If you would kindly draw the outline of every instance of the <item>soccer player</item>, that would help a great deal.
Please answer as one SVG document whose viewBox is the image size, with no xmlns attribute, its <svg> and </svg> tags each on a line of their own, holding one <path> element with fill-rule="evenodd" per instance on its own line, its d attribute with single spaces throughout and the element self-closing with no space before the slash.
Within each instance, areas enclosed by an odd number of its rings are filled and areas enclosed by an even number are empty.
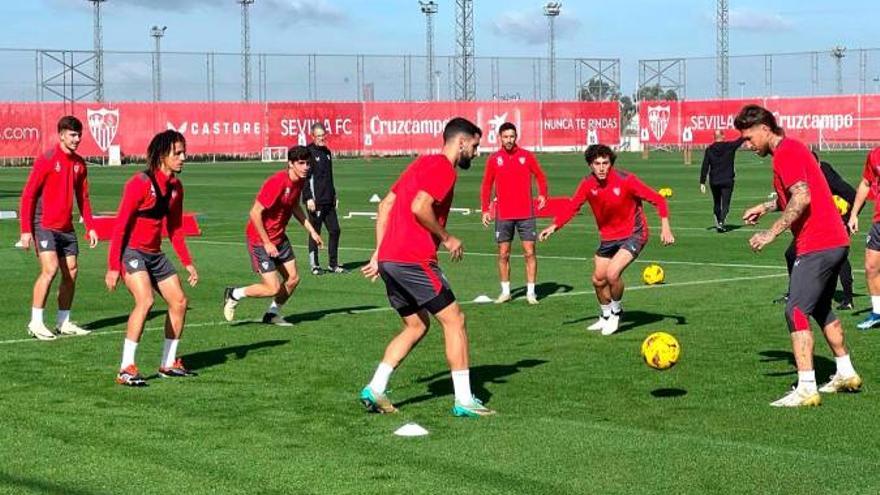
<svg viewBox="0 0 880 495">
<path fill-rule="evenodd" d="M 187 282 L 194 288 L 199 278 L 186 244 L 182 228 L 184 188 L 177 176 L 182 170 L 186 157 L 186 144 L 184 136 L 175 130 L 166 130 L 154 136 L 147 149 L 147 170 L 137 173 L 125 184 L 110 243 L 105 281 L 108 290 L 114 290 L 124 268 L 123 281 L 136 302 L 129 316 L 120 369 L 115 381 L 120 385 L 138 387 L 147 385 L 135 362 L 136 350 L 142 334 L 145 321 L 154 301 L 153 290 L 157 291 L 169 306 L 165 322 L 165 339 L 158 375 L 167 378 L 196 376 L 175 356 L 182 335 L 187 307 L 187 300 L 175 269 L 161 249 L 162 226 L 164 222 L 174 250 L 188 273 Z"/>
<path fill-rule="evenodd" d="M 477 153 L 482 131 L 467 119 L 453 117 L 444 128 L 442 153 L 420 156 L 401 175 L 379 205 L 376 227 L 377 248 L 362 272 L 371 281 L 381 276 L 386 286 L 389 302 L 402 318 L 403 329 L 388 345 L 371 381 L 361 391 L 360 400 L 370 412 L 391 413 L 398 411 L 385 394 L 392 372 L 427 333 L 432 313 L 443 328 L 447 362 L 451 371 L 455 399 L 452 412 L 455 416 L 472 417 L 490 415 L 495 412 L 483 405 L 471 392 L 469 373 L 468 339 L 464 315 L 438 263 L 437 248 L 440 243 L 449 251 L 453 261 L 459 261 L 463 253 L 462 242 L 446 230 L 447 217 L 452 203 L 454 186 L 457 178 L 456 167 L 467 170 Z"/>
<path fill-rule="evenodd" d="M 234 320 L 234 311 L 240 300 L 246 297 L 274 298 L 262 319 L 263 323 L 281 326 L 292 326 L 279 315 L 282 305 L 292 296 L 300 281 L 292 248 L 286 233 L 286 227 L 292 215 L 303 226 L 316 246 L 321 246 L 323 242 L 300 207 L 299 199 L 309 171 L 310 151 L 304 146 L 296 146 L 289 149 L 287 167 L 269 177 L 263 184 L 250 211 L 250 219 L 246 229 L 248 249 L 254 271 L 260 275 L 262 282 L 239 288 L 227 287 L 224 296 L 224 316 L 228 322 Z"/>
<path fill-rule="evenodd" d="M 877 201 L 874 212 L 872 226 L 867 236 L 867 243 L 865 251 L 865 274 L 867 285 L 871 298 L 872 312 L 856 327 L 866 330 L 880 324 L 880 200 Z M 880 198 L 880 155 L 880 146 L 870 151 L 867 156 L 861 181 L 857 187 L 856 197 L 852 204 L 848 225 L 852 233 L 858 232 L 859 227 L 858 214 L 871 192 L 875 198 Z"/>
<path fill-rule="evenodd" d="M 535 242 L 537 238 L 537 229 L 532 194 L 532 176 L 537 180 L 539 193 L 537 197 L 539 210 L 546 204 L 547 188 L 546 176 L 533 154 L 517 145 L 517 130 L 514 124 L 505 121 L 499 128 L 502 148 L 491 155 L 487 160 L 481 189 L 482 223 L 487 228 L 494 213 L 495 221 L 495 239 L 498 245 L 498 265 L 501 287 L 501 293 L 495 302 L 502 303 L 511 300 L 510 285 L 510 253 L 514 230 L 518 232 L 526 262 L 527 300 L 529 304 L 538 304 L 535 288 L 537 272 L 537 260 L 535 252 Z M 490 202 L 494 185 L 496 198 L 494 212 L 490 212 Z"/>
<path fill-rule="evenodd" d="M 762 157 L 772 154 L 773 183 L 778 198 L 747 209 L 742 218 L 748 224 L 756 224 L 761 217 L 772 211 L 782 210 L 782 214 L 769 229 L 756 233 L 748 242 L 755 252 L 759 252 L 789 228 L 793 234 L 797 256 L 790 275 L 789 296 L 785 309 L 798 375 L 798 387 L 770 405 L 778 407 L 816 406 L 822 402 L 819 392 L 830 393 L 859 390 L 863 382 L 853 368 L 845 342 L 843 328 L 831 307 L 838 274 L 849 250 L 849 238 L 832 198 L 831 192 L 817 162 L 803 143 L 786 137 L 770 111 L 758 105 L 745 105 L 735 119 L 734 125 L 741 133 L 747 147 Z M 810 327 L 810 316 L 819 324 L 835 357 L 837 369 L 830 381 L 818 389 L 813 364 L 813 337 Z"/>
<path fill-rule="evenodd" d="M 311 126 L 312 143 L 307 146 L 311 154 L 309 174 L 303 189 L 302 198 L 307 208 L 310 222 L 319 234 L 323 225 L 326 224 L 329 235 L 328 255 L 329 259 L 328 272 L 337 274 L 346 272 L 339 264 L 338 255 L 339 240 L 341 231 L 339 225 L 336 209 L 338 202 L 333 177 L 332 155 L 330 149 L 326 145 L 326 131 L 324 125 L 320 123 L 316 123 Z M 319 262 L 318 253 L 318 246 L 311 234 L 308 240 L 309 258 L 312 275 L 319 275 L 323 272 Z"/>
<path fill-rule="evenodd" d="M 90 332 L 73 323 L 70 318 L 78 269 L 77 259 L 79 251 L 77 238 L 72 222 L 72 204 L 75 196 L 88 235 L 90 249 L 97 245 L 98 237 L 93 227 L 86 163 L 76 152 L 81 141 L 83 124 L 74 116 L 64 116 L 57 122 L 58 144 L 36 159 L 20 198 L 20 245 L 25 249 L 29 249 L 32 242 L 39 259 L 40 271 L 33 288 L 31 319 L 28 325 L 28 334 L 39 340 L 53 340 L 57 335 L 44 324 L 43 313 L 52 283 L 56 275 L 61 272 L 57 301 L 58 307 L 55 330 L 62 335 L 86 335 Z"/>
<path fill-rule="evenodd" d="M 625 288 L 622 273 L 637 257 L 648 241 L 649 233 L 642 201 L 647 201 L 656 207 L 661 221 L 660 239 L 663 245 L 673 244 L 675 240 L 670 226 L 668 207 L 665 199 L 643 183 L 633 174 L 615 168 L 616 155 L 607 145 L 597 144 L 588 147 L 585 153 L 585 159 L 591 171 L 590 175 L 581 181 L 572 199 L 570 209 L 556 216 L 553 223 L 540 233 L 539 240 L 544 241 L 570 221 L 578 212 L 585 202 L 589 202 L 599 230 L 600 244 L 594 255 L 594 269 L 592 281 L 601 310 L 599 319 L 587 328 L 592 331 L 600 331 L 605 337 L 618 331 L 622 310 L 621 303 Z"/>
<path fill-rule="evenodd" d="M 724 141 L 724 133 L 720 130 L 716 130 L 714 134 L 715 142 L 707 147 L 702 164 L 700 179 L 700 189 L 702 194 L 706 194 L 706 182 L 708 178 L 713 197 L 714 209 L 714 216 L 716 223 L 716 231 L 721 234 L 727 231 L 725 224 L 734 187 L 735 172 L 734 163 L 736 151 L 744 143 L 741 138 L 730 142 Z"/>
</svg>

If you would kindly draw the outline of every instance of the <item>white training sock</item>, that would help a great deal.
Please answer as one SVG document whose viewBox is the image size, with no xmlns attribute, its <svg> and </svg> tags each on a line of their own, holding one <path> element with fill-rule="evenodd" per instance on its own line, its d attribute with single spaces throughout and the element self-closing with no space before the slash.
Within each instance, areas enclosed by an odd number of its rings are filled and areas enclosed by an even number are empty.
<svg viewBox="0 0 880 495">
<path fill-rule="evenodd" d="M 611 310 L 612 313 L 616 314 L 621 312 L 622 308 L 621 301 L 618 301 L 612 300 L 610 304 Z"/>
<path fill-rule="evenodd" d="M 240 300 L 246 297 L 245 291 L 243 287 L 241 287 L 233 289 L 232 294 L 232 298 L 236 300 Z"/>
<path fill-rule="evenodd" d="M 44 310 L 45 309 L 41 308 L 32 307 L 32 310 L 31 323 L 42 323 L 43 321 L 43 314 Z"/>
<path fill-rule="evenodd" d="M 608 318 L 611 316 L 612 312 L 611 306 L 610 304 L 606 305 L 600 304 L 601 313 L 603 318 Z"/>
<path fill-rule="evenodd" d="M 510 293 L 510 281 L 504 282 L 503 281 L 499 284 L 501 284 L 501 289 L 502 295 L 509 295 Z"/>
<path fill-rule="evenodd" d="M 57 312 L 56 323 L 59 327 L 64 323 L 70 320 L 70 316 L 71 310 L 60 310 L 60 308 Z"/>
<path fill-rule="evenodd" d="M 798 371 L 798 384 L 797 388 L 802 391 L 809 392 L 813 393 L 817 391 L 817 388 L 814 369 L 807 371 Z"/>
<path fill-rule="evenodd" d="M 849 354 L 843 356 L 835 357 L 836 365 L 837 369 L 836 373 L 838 377 L 847 378 L 856 375 L 856 371 L 855 371 L 850 358 Z"/>
<path fill-rule="evenodd" d="M 535 283 L 527 283 L 527 295 L 535 295 Z"/>
<path fill-rule="evenodd" d="M 138 342 L 130 341 L 129 339 L 125 339 L 124 342 L 123 354 L 120 369 L 124 369 L 130 365 L 135 364 L 135 355 L 138 344 Z"/>
<path fill-rule="evenodd" d="M 370 389 L 375 393 L 381 395 L 385 393 L 391 375 L 394 370 L 393 367 L 383 362 L 380 362 L 369 385 Z"/>
<path fill-rule="evenodd" d="M 880 314 L 880 296 L 871 295 L 871 299 L 872 307 L 872 311 L 876 314 Z"/>
<path fill-rule="evenodd" d="M 268 307 L 267 312 L 268 313 L 276 315 L 280 314 L 280 312 L 282 305 L 277 304 L 274 300 L 270 303 L 269 309 Z"/>
<path fill-rule="evenodd" d="M 179 339 L 171 339 L 165 338 L 164 343 L 162 358 L 161 367 L 165 368 L 169 368 L 173 366 L 176 359 L 176 355 Z"/>
<path fill-rule="evenodd" d="M 469 369 L 462 370 L 456 370 L 451 372 L 454 388 L 455 400 L 462 405 L 471 405 L 473 401 L 473 396 L 471 390 L 469 376 Z"/>
</svg>

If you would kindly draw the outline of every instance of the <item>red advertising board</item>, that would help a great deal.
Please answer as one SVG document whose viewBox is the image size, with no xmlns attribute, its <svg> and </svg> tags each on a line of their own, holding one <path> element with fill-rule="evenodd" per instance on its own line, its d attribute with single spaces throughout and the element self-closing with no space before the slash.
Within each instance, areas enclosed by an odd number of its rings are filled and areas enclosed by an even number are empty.
<svg viewBox="0 0 880 495">
<path fill-rule="evenodd" d="M 601 143 L 615 146 L 620 140 L 620 110 L 618 102 L 549 102 L 541 104 L 541 129 L 542 141 L 541 146 L 545 148 L 574 147 L 583 147 L 589 144 Z"/>
<path fill-rule="evenodd" d="M 327 137 L 327 146 L 337 153 L 352 154 L 360 153 L 362 146 L 362 103 L 343 103 L 321 102 L 311 103 L 289 102 L 274 102 L 267 105 L 268 146 L 283 146 L 288 147 L 298 144 L 303 145 L 307 144 L 311 126 L 316 123 L 323 123 Z"/>
</svg>

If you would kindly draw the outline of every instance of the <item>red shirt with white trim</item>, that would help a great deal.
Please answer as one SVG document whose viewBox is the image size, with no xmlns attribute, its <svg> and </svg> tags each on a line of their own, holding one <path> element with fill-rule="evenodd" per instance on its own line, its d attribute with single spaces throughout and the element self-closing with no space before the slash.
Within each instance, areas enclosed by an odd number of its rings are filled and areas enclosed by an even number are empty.
<svg viewBox="0 0 880 495">
<path fill-rule="evenodd" d="M 407 263 L 437 263 L 437 249 L 441 241 L 419 222 L 411 209 L 412 203 L 419 191 L 424 191 L 434 199 L 433 210 L 440 224 L 445 227 L 452 202 L 457 175 L 453 164 L 443 154 L 433 154 L 419 157 L 405 170 L 391 188 L 396 197 L 388 218 L 385 232 L 379 247 L 378 260 Z"/>
<path fill-rule="evenodd" d="M 509 152 L 502 148 L 489 156 L 487 160 L 481 190 L 481 204 L 483 213 L 489 213 L 492 189 L 494 184 L 496 199 L 495 210 L 495 217 L 501 220 L 518 220 L 527 219 L 535 216 L 532 194 L 532 175 L 537 180 L 539 195 L 547 196 L 548 190 L 546 177 L 540 165 L 532 153 L 520 147 L 516 147 Z"/>
<path fill-rule="evenodd" d="M 866 158 L 863 174 L 863 179 L 869 183 L 872 198 L 880 198 L 880 147 L 876 147 L 869 152 Z M 880 222 L 880 201 L 876 201 L 872 223 Z"/>
<path fill-rule="evenodd" d="M 660 218 L 669 218 L 667 201 L 655 191 L 644 184 L 633 174 L 611 167 L 604 181 L 600 181 L 592 174 L 582 180 L 571 200 L 570 208 L 556 217 L 553 223 L 560 229 L 573 218 L 585 203 L 589 202 L 597 224 L 602 242 L 629 238 L 637 230 L 637 226 L 642 228 L 644 239 L 648 237 L 648 227 L 642 204 L 643 200 L 655 205 Z"/>
<path fill-rule="evenodd" d="M 149 253 L 161 253 L 162 225 L 164 221 L 174 250 L 183 265 L 192 265 L 192 260 L 186 244 L 182 227 L 183 209 L 183 186 L 175 175 L 168 176 L 157 170 L 154 174 L 160 190 L 155 192 L 152 182 L 144 172 L 139 172 L 127 181 L 124 187 L 110 243 L 108 257 L 108 269 L 116 271 L 120 270 L 122 253 L 126 247 Z M 156 219 L 137 214 L 151 210 L 157 203 L 157 194 L 165 196 L 171 188 L 168 211 L 164 219 Z"/>
<path fill-rule="evenodd" d="M 305 181 L 300 179 L 291 180 L 289 170 L 285 169 L 274 174 L 265 181 L 257 195 L 256 199 L 264 208 L 262 215 L 263 226 L 271 242 L 277 245 L 285 238 L 286 227 L 292 215 L 293 208 L 298 204 Z M 246 232 L 248 240 L 251 245 L 262 246 L 263 242 L 254 226 L 252 221 L 248 221 Z"/>
<path fill-rule="evenodd" d="M 33 233 L 35 226 L 43 229 L 67 232 L 73 231 L 72 216 L 73 201 L 75 197 L 87 231 L 91 230 L 93 225 L 86 165 L 83 159 L 75 153 L 66 154 L 59 144 L 35 160 L 32 170 L 22 192 L 20 203 L 20 233 Z"/>
<path fill-rule="evenodd" d="M 777 203 L 780 211 L 785 209 L 791 197 L 789 188 L 798 182 L 806 182 L 810 195 L 810 204 L 790 228 L 795 240 L 796 255 L 840 247 L 849 246 L 849 238 L 833 200 L 830 188 L 815 158 L 807 147 L 799 141 L 789 138 L 783 138 L 773 153 L 773 183 L 777 196 Z"/>
</svg>

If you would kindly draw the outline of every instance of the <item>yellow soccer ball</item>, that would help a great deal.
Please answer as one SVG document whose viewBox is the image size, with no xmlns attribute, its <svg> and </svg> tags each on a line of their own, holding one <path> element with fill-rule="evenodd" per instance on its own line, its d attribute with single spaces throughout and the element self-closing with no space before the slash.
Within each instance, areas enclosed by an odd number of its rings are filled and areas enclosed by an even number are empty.
<svg viewBox="0 0 880 495">
<path fill-rule="evenodd" d="M 643 270 L 642 277 L 643 282 L 647 285 L 654 285 L 659 284 L 664 282 L 665 278 L 665 273 L 663 269 L 660 265 L 654 264 L 650 264 Z"/>
<path fill-rule="evenodd" d="M 665 370 L 670 368 L 676 364 L 681 354 L 681 348 L 677 339 L 670 334 L 665 332 L 655 332 L 648 336 L 643 342 L 641 348 L 641 354 L 647 365 L 652 368 L 659 370 Z"/>
<path fill-rule="evenodd" d="M 658 192 L 661 196 L 665 198 L 669 198 L 673 196 L 673 192 L 671 188 L 667 187 L 666 187 L 659 189 Z"/>
<path fill-rule="evenodd" d="M 833 200 L 836 207 L 841 216 L 845 215 L 850 209 L 850 204 L 843 198 L 837 195 L 833 195 Z"/>
</svg>

